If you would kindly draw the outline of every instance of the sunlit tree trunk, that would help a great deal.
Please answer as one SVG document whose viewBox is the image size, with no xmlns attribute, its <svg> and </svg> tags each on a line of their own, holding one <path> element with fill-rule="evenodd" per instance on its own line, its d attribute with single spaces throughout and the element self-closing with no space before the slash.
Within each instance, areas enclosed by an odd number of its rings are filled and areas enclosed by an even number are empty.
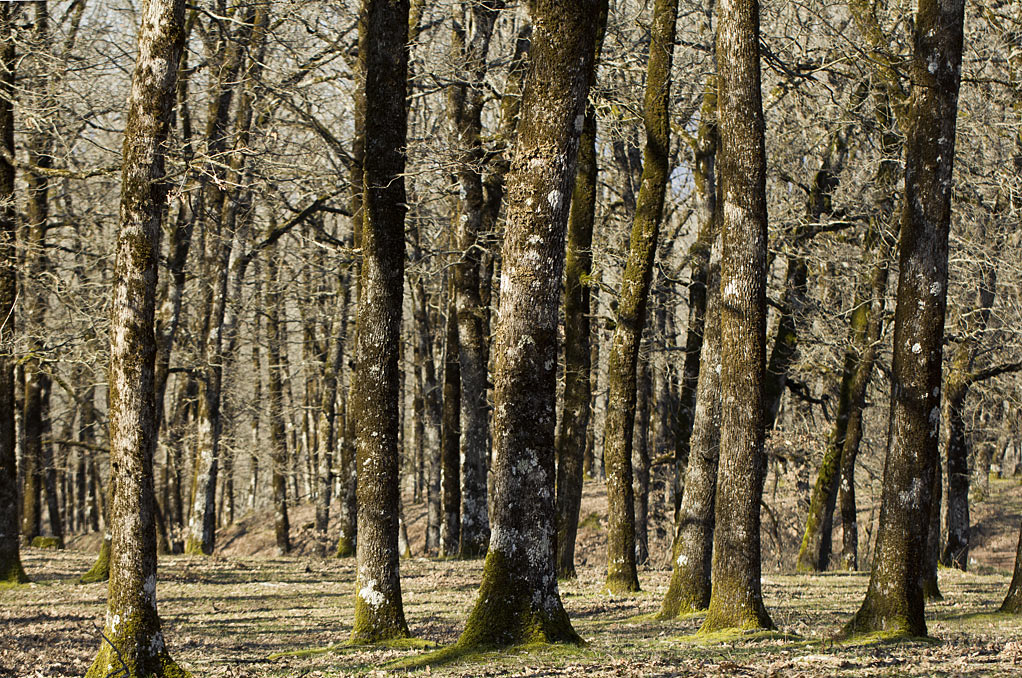
<svg viewBox="0 0 1022 678">
<path fill-rule="evenodd" d="M 603 3 L 593 0 L 536 0 L 529 2 L 535 31 L 518 132 L 507 185 L 508 194 L 499 317 L 494 348 L 494 495 L 491 538 L 478 597 L 459 641 L 461 647 L 504 645 L 523 642 L 580 642 L 561 604 L 555 572 L 554 447 L 558 313 L 568 206 L 594 56 L 596 25 L 592 20 Z"/>
<path fill-rule="evenodd" d="M 1022 614 L 1022 528 L 1020 532 L 1015 561 L 1013 575 L 1008 592 L 1000 608 L 1000 611 L 1015 614 Z"/>
<path fill-rule="evenodd" d="M 895 317 L 890 421 L 876 549 L 869 585 L 863 605 L 845 629 L 850 633 L 887 632 L 926 636 L 922 579 L 931 493 L 938 461 L 942 346 L 946 307 L 949 225 L 964 17 L 964 0 L 920 0 L 917 12 L 911 73 L 913 85 L 909 105 L 905 161 L 905 196 L 902 216 L 899 279 Z"/>
<path fill-rule="evenodd" d="M 166 197 L 163 148 L 170 123 L 178 63 L 183 45 L 184 0 L 146 0 L 142 6 L 137 59 L 128 101 L 124 140 L 120 219 L 113 290 L 111 296 L 111 338 L 108 400 L 112 482 L 118 486 L 108 513 L 112 535 L 110 577 L 103 644 L 86 677 L 103 678 L 126 668 L 129 676 L 187 676 L 167 654 L 156 606 L 157 561 L 154 507 L 153 462 L 158 422 L 154 398 L 156 346 L 154 324 L 160 232 Z"/>
<path fill-rule="evenodd" d="M 727 628 L 771 628 L 773 624 L 763 604 L 761 588 L 760 515 L 764 459 L 764 410 L 767 218 L 766 209 L 764 131 L 760 85 L 758 0 L 720 0 L 717 33 L 719 151 L 718 156 L 722 222 L 721 297 L 721 418 L 719 472 L 716 495 L 711 598 L 701 633 Z"/>
</svg>

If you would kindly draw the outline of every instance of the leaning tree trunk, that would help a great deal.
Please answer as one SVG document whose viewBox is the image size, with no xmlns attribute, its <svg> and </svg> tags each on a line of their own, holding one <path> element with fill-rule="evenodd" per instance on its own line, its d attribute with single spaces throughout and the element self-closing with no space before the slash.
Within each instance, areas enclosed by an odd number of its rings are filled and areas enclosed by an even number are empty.
<svg viewBox="0 0 1022 678">
<path fill-rule="evenodd" d="M 118 487 L 109 511 L 112 536 L 112 552 L 104 640 L 86 678 L 102 678 L 122 671 L 131 676 L 188 676 L 167 654 L 156 605 L 157 559 L 154 507 L 153 464 L 158 419 L 155 409 L 155 342 L 154 322 L 161 223 L 165 208 L 164 151 L 171 116 L 178 62 L 183 46 L 184 0 L 146 0 L 142 6 L 142 20 L 138 37 L 138 54 L 129 97 L 124 136 L 120 219 L 111 307 L 109 389 L 109 433 L 112 475 Z"/>
<path fill-rule="evenodd" d="M 592 241 L 595 216 L 598 166 L 596 144 L 597 122 L 595 105 L 589 104 L 587 108 L 578 154 L 578 164 L 567 228 L 564 298 L 564 391 L 560 428 L 556 439 L 557 451 L 556 505 L 557 509 L 557 573 L 559 578 L 575 578 L 574 554 L 582 495 L 584 458 L 591 425 L 592 373 L 591 327 L 590 316 L 591 296 L 588 278 L 592 273 Z M 606 27 L 606 14 L 599 16 L 595 58 L 598 62 Z"/>
<path fill-rule="evenodd" d="M 399 352 L 394 348 L 400 344 L 404 266 L 404 222 L 407 209 L 404 176 L 407 126 L 406 89 L 408 66 L 408 0 L 366 0 L 365 131 L 363 254 L 360 298 L 358 303 L 355 389 L 349 408 L 356 421 L 356 453 L 358 512 L 356 595 L 352 639 L 357 642 L 374 642 L 408 635 L 402 602 L 399 574 L 398 530 L 399 526 Z"/>
<path fill-rule="evenodd" d="M 478 597 L 458 643 L 460 647 L 497 646 L 526 642 L 580 642 L 560 601 L 555 571 L 554 462 L 558 312 L 568 205 L 594 57 L 596 26 L 592 19 L 604 4 L 598 0 L 536 0 L 530 4 L 535 28 L 531 63 L 522 103 L 522 112 L 508 182 L 508 196 L 499 320 L 496 332 L 494 386 L 494 492 L 492 534 Z"/>
<path fill-rule="evenodd" d="M 926 636 L 922 572 L 932 486 L 938 457 L 942 343 L 945 317 L 951 194 L 964 19 L 964 0 L 920 0 L 916 17 L 911 96 L 909 104 L 905 162 L 905 195 L 902 216 L 899 280 L 895 318 L 890 423 L 876 548 L 869 586 L 863 605 L 845 629 L 850 633 L 886 632 Z"/>
<path fill-rule="evenodd" d="M 721 433 L 712 570 L 713 583 L 708 611 L 701 633 L 728 628 L 773 628 L 761 594 L 760 510 L 764 461 L 764 409 L 767 221 L 765 181 L 766 171 L 759 60 L 759 4 L 757 0 L 735 0 L 719 4 L 717 44 L 719 149 L 718 154 L 722 221 L 721 302 Z"/>
<path fill-rule="evenodd" d="M 1022 614 L 1022 528 L 1020 532 L 1015 562 L 1013 575 L 1007 595 L 1000 608 L 1001 612 L 1016 614 Z"/>
<path fill-rule="evenodd" d="M 676 514 L 676 531 L 673 549 L 672 577 L 659 614 L 660 619 L 672 619 L 684 614 L 706 609 L 710 603 L 714 524 L 714 511 L 720 444 L 721 393 L 720 374 L 717 368 L 721 367 L 720 304 L 720 268 L 721 244 L 719 228 L 720 218 L 712 203 L 706 216 L 711 222 L 704 227 L 713 244 L 706 268 L 705 322 L 702 329 L 700 359 L 689 454 L 681 505 Z M 712 167 L 706 176 L 708 189 L 713 192 L 714 178 Z"/>
<path fill-rule="evenodd" d="M 28 581 L 20 560 L 17 477 L 15 443 L 14 333 L 18 262 L 16 246 L 15 167 L 4 158 L 14 157 L 14 117 L 13 110 L 15 70 L 16 66 L 15 56 L 14 27 L 10 4 L 1 4 L 0 9 L 0 143 L 4 152 L 0 158 L 0 316 L 6 320 L 0 325 L 0 584 L 12 582 L 21 583 Z"/>
<path fill-rule="evenodd" d="M 670 120 L 669 101 L 678 0 L 656 0 L 654 9 L 644 105 L 644 121 L 646 133 L 641 184 L 637 200 L 627 262 L 623 276 L 615 328 L 608 363 L 608 397 L 604 442 L 604 456 L 607 467 L 607 489 L 609 509 L 607 573 L 606 586 L 611 592 L 638 591 L 639 585 L 636 569 L 634 503 L 631 457 L 636 404 L 638 350 L 643 331 L 669 173 Z"/>
</svg>

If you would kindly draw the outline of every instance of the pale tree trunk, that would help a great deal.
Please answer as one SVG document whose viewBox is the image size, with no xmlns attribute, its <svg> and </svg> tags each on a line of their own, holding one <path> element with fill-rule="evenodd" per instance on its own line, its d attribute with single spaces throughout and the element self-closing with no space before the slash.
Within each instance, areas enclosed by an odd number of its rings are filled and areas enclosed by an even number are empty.
<svg viewBox="0 0 1022 678">
<path fill-rule="evenodd" d="M 677 0 L 657 0 L 654 4 L 644 106 L 645 143 L 641 184 L 637 199 L 626 266 L 623 274 L 615 326 L 608 363 L 608 397 L 604 438 L 604 456 L 607 470 L 608 522 L 607 588 L 612 592 L 639 591 L 639 584 L 636 569 L 634 507 L 632 480 L 632 436 L 636 405 L 638 351 L 646 319 L 646 311 L 670 170 L 669 161 L 670 133 L 669 99 L 678 7 Z"/>
<path fill-rule="evenodd" d="M 163 149 L 168 133 L 179 58 L 183 47 L 183 0 L 147 0 L 143 4 L 136 65 L 129 96 L 124 137 L 120 221 L 111 307 L 109 391 L 111 474 L 117 490 L 109 510 L 112 536 L 110 576 L 103 644 L 86 678 L 101 678 L 123 670 L 131 676 L 188 676 L 167 654 L 156 605 L 157 568 L 153 468 L 158 419 L 154 398 L 156 346 L 154 324 L 160 232 L 166 197 Z"/>
<path fill-rule="evenodd" d="M 592 241 L 595 218 L 598 168 L 596 144 L 597 122 L 595 106 L 588 104 L 578 152 L 578 166 L 572 195 L 566 240 L 564 303 L 564 388 L 562 414 L 557 440 L 557 477 L 556 481 L 557 533 L 557 573 L 559 578 L 572 578 L 576 576 L 574 561 L 575 546 L 582 495 L 584 458 L 591 429 L 592 374 L 591 324 L 589 315 L 591 303 L 590 286 L 586 278 L 592 274 Z M 607 15 L 601 13 L 598 20 L 597 39 L 594 58 L 598 61 L 606 26 Z"/>
<path fill-rule="evenodd" d="M 702 218 L 709 222 L 701 225 L 701 233 L 705 231 L 712 243 L 705 269 L 705 322 L 702 328 L 699 368 L 689 453 L 681 504 L 676 514 L 676 531 L 672 553 L 672 577 L 659 614 L 660 619 L 672 619 L 684 614 L 706 609 L 710 603 L 715 504 L 720 438 L 721 410 L 720 261 L 722 245 L 719 232 L 720 215 L 716 212 L 715 201 L 709 200 L 709 207 Z M 714 175 L 712 164 L 705 175 L 706 189 L 714 193 Z"/>
<path fill-rule="evenodd" d="M 480 255 L 484 201 L 484 187 L 479 167 L 485 154 L 482 144 L 482 113 L 488 49 L 495 21 L 504 4 L 503 0 L 481 0 L 462 7 L 464 25 L 456 18 L 453 23 L 452 55 L 456 62 L 464 65 L 464 79 L 448 88 L 448 111 L 456 137 L 455 144 L 458 154 L 458 179 L 462 198 L 455 228 L 457 249 L 462 253 L 454 269 L 454 284 L 457 307 L 461 385 L 461 447 L 462 467 L 460 556 L 464 558 L 480 557 L 485 554 L 490 535 L 487 505 L 487 460 L 489 441 L 489 416 L 487 400 L 487 338 L 484 334 L 484 315 L 489 311 L 483 306 L 480 291 Z"/>
<path fill-rule="evenodd" d="M 28 582 L 20 560 L 18 495 L 15 441 L 15 371 L 14 336 L 18 262 L 16 246 L 15 167 L 0 157 L 0 319 L 0 388 L 0 584 Z M 14 34 L 15 28 L 11 14 L 12 4 L 1 4 L 0 9 L 0 141 L 5 157 L 14 157 L 14 123 L 13 104 L 16 61 Z"/>
<path fill-rule="evenodd" d="M 592 19 L 604 4 L 595 0 L 536 0 L 530 3 L 535 32 L 509 180 L 498 325 L 495 338 L 493 511 L 492 534 L 478 597 L 458 643 L 460 647 L 497 646 L 526 642 L 580 642 L 560 601 L 555 571 L 554 462 L 558 313 L 568 205 L 594 58 L 596 26 Z"/>
<path fill-rule="evenodd" d="M 408 0 L 366 0 L 365 108 L 364 217 L 362 232 L 363 257 L 357 323 L 355 386 L 349 408 L 356 421 L 356 454 L 358 510 L 358 532 L 353 642 L 374 642 L 409 635 L 403 611 L 399 573 L 398 533 L 399 523 L 399 352 L 404 274 L 406 194 L 404 177 L 407 124 L 406 94 L 408 66 Z"/>
<path fill-rule="evenodd" d="M 759 4 L 757 0 L 722 0 L 719 6 L 717 42 L 719 151 L 718 155 L 722 220 L 721 299 L 721 416 L 719 474 L 716 496 L 711 599 L 701 633 L 728 628 L 772 628 L 773 624 L 763 604 L 761 588 L 760 515 L 764 461 L 764 409 L 767 221 L 765 181 L 766 170 L 759 62 Z"/>
<path fill-rule="evenodd" d="M 913 85 L 909 105 L 905 161 L 905 192 L 902 221 L 889 428 L 878 533 L 869 586 L 862 607 L 846 627 L 847 633 L 883 632 L 925 636 L 923 565 L 935 470 L 938 465 L 942 342 L 944 332 L 952 179 L 964 19 L 964 1 L 919 0 L 911 74 Z"/>
</svg>

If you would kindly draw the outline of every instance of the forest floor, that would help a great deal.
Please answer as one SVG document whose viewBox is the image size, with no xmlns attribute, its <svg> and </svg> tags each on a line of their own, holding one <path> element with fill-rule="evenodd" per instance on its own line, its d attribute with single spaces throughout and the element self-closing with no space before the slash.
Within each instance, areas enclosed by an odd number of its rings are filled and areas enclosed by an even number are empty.
<svg viewBox="0 0 1022 678">
<path fill-rule="evenodd" d="M 994 481 L 989 499 L 975 509 L 979 541 L 974 572 L 940 571 L 940 586 L 946 599 L 926 607 L 930 640 L 892 643 L 840 643 L 832 639 L 861 603 L 869 573 L 830 573 L 810 576 L 767 572 L 763 579 L 765 603 L 782 635 L 758 638 L 704 639 L 697 636 L 701 615 L 665 623 L 654 619 L 671 574 L 666 568 L 647 568 L 640 573 L 642 593 L 616 597 L 600 591 L 604 566 L 593 545 L 601 531 L 599 485 L 588 487 L 581 552 L 590 552 L 575 581 L 561 582 L 562 599 L 575 627 L 586 642 L 585 648 L 554 647 L 483 654 L 416 670 L 417 675 L 462 676 L 762 676 L 774 677 L 861 676 L 1013 676 L 1022 674 L 1022 618 L 995 613 L 1007 589 L 1022 504 L 1022 489 L 1015 481 Z M 353 560 L 234 554 L 246 540 L 238 538 L 214 558 L 161 557 L 158 597 L 163 628 L 172 655 L 197 676 L 244 678 L 393 675 L 387 663 L 416 656 L 454 642 L 475 599 L 482 563 L 405 558 L 401 565 L 405 613 L 417 644 L 390 648 L 345 648 L 353 613 Z M 82 677 L 100 645 L 97 626 L 104 616 L 105 584 L 77 585 L 74 580 L 91 565 L 95 552 L 73 548 L 60 552 L 29 548 L 22 551 L 25 568 L 35 583 L 14 589 L 0 589 L 0 677 Z M 253 530 L 247 549 L 265 537 Z"/>
</svg>

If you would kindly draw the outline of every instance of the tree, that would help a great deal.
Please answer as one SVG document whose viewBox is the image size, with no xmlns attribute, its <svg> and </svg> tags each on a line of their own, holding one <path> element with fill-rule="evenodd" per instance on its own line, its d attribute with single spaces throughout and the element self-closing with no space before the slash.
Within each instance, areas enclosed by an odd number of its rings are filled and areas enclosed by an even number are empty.
<svg viewBox="0 0 1022 678">
<path fill-rule="evenodd" d="M 607 589 L 614 592 L 639 590 L 635 558 L 634 496 L 632 485 L 632 436 L 636 407 L 638 353 L 646 318 L 646 311 L 670 170 L 669 161 L 670 131 L 669 106 L 670 82 L 677 17 L 677 0 L 660 0 L 654 4 L 654 10 L 644 104 L 645 145 L 643 151 L 643 171 L 635 212 L 627 261 L 623 277 L 614 333 L 608 365 L 608 398 L 605 431 L 604 456 L 607 467 L 609 512 Z"/>
<path fill-rule="evenodd" d="M 905 159 L 905 190 L 902 217 L 889 427 L 878 534 L 869 586 L 861 608 L 845 629 L 849 633 L 883 632 L 926 636 L 923 590 L 923 566 L 937 457 L 940 410 L 941 362 L 947 291 L 948 242 L 951 212 L 951 195 L 964 20 L 964 1 L 920 0 L 916 16 Z"/>
<path fill-rule="evenodd" d="M 1001 612 L 1016 614 L 1022 613 L 1022 528 L 1020 532 L 1014 567 L 1013 575 L 1008 592 L 1000 608 Z"/>
<path fill-rule="evenodd" d="M 0 325 L 0 583 L 22 583 L 28 581 L 21 564 L 19 548 L 18 497 L 15 445 L 15 374 L 14 333 L 18 267 L 16 247 L 15 167 L 6 157 L 12 157 L 14 150 L 14 121 L 13 104 L 16 61 L 14 27 L 11 4 L 0 5 L 0 142 L 5 150 L 5 158 L 0 158 L 0 316 L 4 319 Z"/>
<path fill-rule="evenodd" d="M 765 184 L 766 169 L 759 61 L 759 0 L 723 0 L 718 6 L 718 29 L 716 47 L 718 82 L 719 173 L 722 244 L 720 305 L 721 357 L 720 392 L 722 401 L 719 470 L 716 494 L 711 598 L 701 633 L 728 628 L 770 628 L 774 627 L 763 603 L 761 590 L 760 515 L 764 459 L 764 409 L 767 221 Z"/>
<path fill-rule="evenodd" d="M 409 635 L 402 604 L 398 562 L 399 482 L 399 353 L 404 275 L 406 193 L 404 179 L 407 126 L 406 93 L 408 65 L 407 43 L 409 16 L 409 0 L 366 0 L 366 109 L 361 293 L 358 306 L 355 390 L 350 408 L 356 422 L 356 463 L 358 474 L 358 527 L 355 617 L 351 639 L 358 642 L 373 642 Z"/>
<path fill-rule="evenodd" d="M 518 130 L 507 186 L 507 206 L 499 319 L 495 337 L 494 408 L 494 446 L 492 534 L 478 597 L 458 643 L 462 647 L 509 645 L 524 642 L 579 642 L 560 600 L 555 570 L 554 449 L 558 312 L 568 206 L 595 52 L 596 24 L 591 20 L 605 4 L 596 0 L 533 0 L 529 5 L 535 29 Z"/>
<path fill-rule="evenodd" d="M 112 294 L 109 405 L 111 468 L 118 486 L 110 511 L 112 537 L 110 578 L 103 643 L 87 677 L 98 678 L 123 670 L 130 676 L 189 676 L 168 655 L 156 606 L 157 571 L 153 461 L 157 430 L 154 392 L 156 347 L 154 322 L 161 223 L 166 205 L 166 185 L 164 181 L 164 146 L 170 124 L 178 65 L 183 46 L 184 0 L 145 0 L 138 38 L 138 55 L 129 97 L 124 136 L 120 227 L 117 242 L 116 272 Z"/>
</svg>

